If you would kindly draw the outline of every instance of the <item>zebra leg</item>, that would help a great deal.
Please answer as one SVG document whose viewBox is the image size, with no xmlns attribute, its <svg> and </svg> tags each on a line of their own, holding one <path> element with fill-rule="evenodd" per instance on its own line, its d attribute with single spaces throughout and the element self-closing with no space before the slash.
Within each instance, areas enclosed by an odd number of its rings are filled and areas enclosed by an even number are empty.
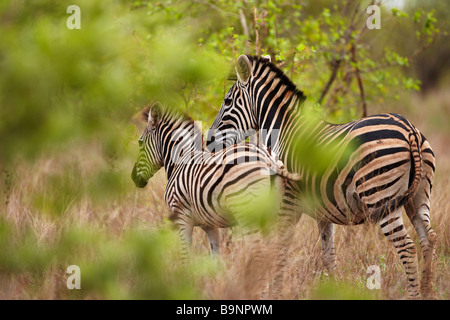
<svg viewBox="0 0 450 320">
<path fill-rule="evenodd" d="M 403 223 L 402 212 L 401 206 L 380 221 L 380 226 L 383 233 L 388 240 L 392 243 L 398 254 L 401 262 L 404 266 L 408 282 L 407 290 L 409 299 L 415 299 L 419 298 L 418 268 L 417 257 L 416 253 L 417 253 L 416 247 L 414 243 L 411 239 Z"/>
<path fill-rule="evenodd" d="M 275 260 L 275 268 L 271 291 L 271 296 L 275 299 L 279 299 L 282 287 L 284 274 L 288 253 L 292 240 L 295 231 L 295 227 L 301 216 L 301 212 L 298 206 L 296 194 L 293 192 L 293 188 L 288 181 L 286 188 L 280 207 L 280 208 L 277 226 L 277 239 L 273 250 L 276 250 L 277 256 Z"/>
<path fill-rule="evenodd" d="M 433 257 L 435 254 L 436 234 L 430 225 L 430 209 L 429 192 L 424 192 L 420 188 L 418 192 L 415 196 L 405 207 L 407 214 L 411 221 L 420 239 L 421 250 L 424 261 L 423 261 L 421 285 L 421 291 L 424 298 L 430 298 L 432 294 L 432 284 L 433 280 L 432 276 L 433 270 Z M 424 179 L 423 184 L 428 183 Z"/>
<path fill-rule="evenodd" d="M 423 259 L 421 286 L 421 291 L 424 298 L 431 298 L 432 294 L 433 268 L 433 260 L 435 253 L 435 248 L 437 237 L 430 225 L 430 199 L 435 167 L 435 159 L 429 143 L 425 140 L 422 144 L 421 148 L 423 160 L 423 178 L 416 193 L 410 202 L 405 207 L 407 214 L 413 225 L 419 237 Z"/>
<path fill-rule="evenodd" d="M 261 299 L 263 294 L 262 292 L 266 279 L 267 268 L 266 268 L 265 264 L 267 257 L 263 249 L 259 229 L 248 219 L 252 214 L 253 203 L 249 200 L 243 201 L 240 196 L 237 196 L 232 199 L 228 199 L 226 206 L 226 211 L 237 220 L 238 229 L 234 230 L 242 242 L 240 246 L 246 253 L 244 262 L 239 264 L 243 269 L 241 270 L 244 277 L 238 281 L 244 295 L 248 299 Z"/>
<path fill-rule="evenodd" d="M 210 251 L 211 255 L 214 255 L 219 253 L 219 246 L 220 232 L 218 228 L 204 227 L 201 228 L 205 231 L 210 247 Z"/>
<path fill-rule="evenodd" d="M 188 214 L 173 212 L 172 217 L 175 217 L 173 221 L 179 230 L 179 234 L 181 242 L 181 258 L 183 263 L 186 263 L 190 250 L 192 242 L 193 224 Z"/>
<path fill-rule="evenodd" d="M 289 210 L 287 214 L 280 217 L 277 234 L 278 232 L 277 242 L 274 249 L 276 250 L 277 256 L 275 260 L 275 270 L 272 285 L 271 294 L 274 299 L 279 299 L 283 283 L 283 279 L 289 250 L 295 230 L 295 227 L 301 215 L 296 213 Z M 281 213 L 286 212 L 284 209 L 281 209 Z"/>
<path fill-rule="evenodd" d="M 329 274 L 333 276 L 335 272 L 336 264 L 335 252 L 334 243 L 334 224 L 328 221 L 318 220 L 317 222 L 319 229 L 320 236 L 321 240 L 322 256 L 323 263 Z"/>
</svg>

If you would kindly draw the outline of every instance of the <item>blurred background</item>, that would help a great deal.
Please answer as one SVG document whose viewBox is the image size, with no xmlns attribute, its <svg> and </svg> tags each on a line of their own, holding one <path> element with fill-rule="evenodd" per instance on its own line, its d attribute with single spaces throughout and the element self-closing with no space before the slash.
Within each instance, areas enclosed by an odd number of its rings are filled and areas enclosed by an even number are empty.
<svg viewBox="0 0 450 320">
<path fill-rule="evenodd" d="M 206 0 L 130 1 L 46 1 L 5 0 L 0 5 L 0 299 L 130 299 L 219 299 L 252 298 L 256 292 L 241 290 L 247 273 L 242 262 L 250 256 L 233 239 L 232 232 L 222 232 L 221 261 L 210 261 L 205 236 L 201 231 L 194 234 L 194 258 L 186 267 L 179 262 L 177 237 L 167 219 L 168 210 L 163 200 L 165 177 L 162 169 L 144 190 L 137 190 L 130 178 L 131 170 L 138 152 L 137 140 L 145 125 L 139 121 L 139 113 L 149 103 L 156 100 L 171 108 L 184 110 L 209 128 L 232 82 L 227 79 L 239 54 L 268 55 L 307 96 L 306 105 L 319 116 L 333 122 L 344 122 L 380 112 L 395 112 L 406 116 L 423 132 L 436 151 L 437 165 L 432 210 L 432 224 L 438 236 L 435 294 L 438 299 L 448 299 L 450 290 L 449 260 L 450 230 L 447 214 L 449 206 L 450 144 L 450 56 L 449 25 L 450 5 L 444 1 L 357 1 Z M 395 254 L 376 226 L 336 227 L 338 284 L 330 284 L 321 269 L 317 225 L 308 217 L 301 218 L 290 256 L 283 299 L 324 298 L 403 298 L 405 286 L 402 267 Z M 365 285 L 367 265 L 382 267 L 382 290 L 368 290 Z M 77 264 L 81 271 L 81 290 L 68 290 L 66 268 Z M 366 21 L 372 15 L 365 10 L 371 3 L 380 7 L 380 29 L 368 29 Z M 80 7 L 80 29 L 68 29 L 75 16 L 66 10 L 71 4 Z M 409 225 L 417 245 L 419 240 Z"/>
</svg>

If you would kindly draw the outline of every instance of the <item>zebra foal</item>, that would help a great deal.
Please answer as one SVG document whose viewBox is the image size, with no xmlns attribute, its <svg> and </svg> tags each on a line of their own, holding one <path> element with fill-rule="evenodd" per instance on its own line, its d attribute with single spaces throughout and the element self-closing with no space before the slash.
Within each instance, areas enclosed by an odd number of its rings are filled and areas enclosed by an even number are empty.
<svg viewBox="0 0 450 320">
<path fill-rule="evenodd" d="M 301 108 L 305 96 L 269 59 L 241 55 L 236 62 L 237 80 L 227 93 L 220 110 L 208 134 L 208 149 L 216 150 L 243 140 L 250 129 L 259 131 L 260 143 L 270 148 L 279 155 L 289 171 L 300 174 L 301 181 L 287 183 L 287 191 L 283 200 L 291 210 L 299 212 L 291 220 L 289 225 L 292 229 L 304 211 L 318 222 L 321 240 L 324 266 L 332 272 L 335 268 L 334 224 L 355 225 L 368 221 L 379 222 L 382 232 L 393 245 L 406 269 L 409 299 L 419 297 L 416 247 L 403 225 L 402 210 L 403 206 L 419 237 L 424 261 L 421 288 L 425 297 L 432 292 L 432 262 L 437 237 L 430 225 L 430 198 L 435 168 L 434 153 L 428 141 L 408 120 L 398 114 L 383 114 L 371 116 L 343 124 L 332 124 L 320 120 L 308 122 Z M 309 150 L 304 145 L 309 145 L 311 151 L 320 150 L 330 150 L 334 155 L 324 170 L 318 170 L 314 163 L 306 162 Z M 313 199 L 315 204 L 311 209 L 305 206 L 306 199 Z M 352 146 L 350 152 L 344 152 L 348 146 Z"/>
<path fill-rule="evenodd" d="M 272 155 L 269 149 L 246 143 L 234 145 L 215 153 L 203 150 L 202 133 L 193 120 L 184 114 L 162 109 L 159 104 L 155 104 L 143 113 L 147 119 L 147 126 L 139 139 L 140 153 L 132 171 L 132 178 L 136 186 L 140 188 L 145 187 L 148 181 L 162 166 L 166 169 L 167 183 L 164 199 L 171 210 L 170 219 L 178 226 L 182 243 L 182 256 L 185 260 L 192 240 L 193 226 L 200 226 L 206 233 L 212 253 L 219 251 L 219 237 L 218 228 L 230 227 L 236 223 L 253 232 L 263 217 L 257 216 L 256 220 L 249 218 L 252 212 L 261 202 L 263 197 L 269 197 L 272 202 L 269 209 L 277 216 L 283 209 L 281 202 L 286 181 L 297 180 L 299 175 L 288 173 L 281 162 Z M 280 243 L 279 255 L 283 254 L 285 245 Z M 278 277 L 277 270 L 275 276 Z"/>
</svg>

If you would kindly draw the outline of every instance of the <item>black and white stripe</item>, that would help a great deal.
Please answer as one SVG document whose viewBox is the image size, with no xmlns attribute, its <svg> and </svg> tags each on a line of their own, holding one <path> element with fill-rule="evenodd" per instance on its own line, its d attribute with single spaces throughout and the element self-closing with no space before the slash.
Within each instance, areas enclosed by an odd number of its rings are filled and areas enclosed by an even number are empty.
<svg viewBox="0 0 450 320">
<path fill-rule="evenodd" d="M 281 203 L 286 181 L 298 180 L 298 175 L 287 172 L 282 163 L 273 156 L 268 148 L 261 147 L 248 143 L 234 145 L 213 154 L 203 149 L 201 132 L 192 119 L 183 114 L 161 109 L 160 105 L 156 104 L 144 112 L 148 119 L 148 125 L 139 140 L 140 152 L 132 172 L 132 178 L 137 187 L 145 187 L 148 181 L 160 167 L 164 167 L 168 180 L 165 193 L 165 200 L 172 212 L 170 217 L 179 228 L 183 245 L 183 258 L 187 255 L 194 226 L 199 226 L 206 231 L 212 252 L 218 252 L 219 238 L 218 228 L 230 227 L 236 222 L 251 232 L 255 231 L 259 223 L 251 214 L 263 195 L 273 200 L 269 210 L 276 215 L 283 210 Z M 278 255 L 284 254 L 286 245 L 279 243 Z M 281 220 L 279 228 L 284 226 Z M 261 215 L 261 220 L 268 217 Z"/>
<path fill-rule="evenodd" d="M 305 98 L 302 92 L 276 67 L 266 58 L 254 58 L 242 55 L 236 62 L 237 80 L 227 94 L 208 135 L 208 149 L 215 149 L 237 142 L 245 136 L 247 130 L 259 130 L 259 143 L 272 148 L 273 152 L 278 153 L 289 171 L 298 173 L 302 179 L 295 184 L 296 190 L 288 183 L 288 192 L 283 202 L 290 204 L 293 210 L 305 212 L 317 220 L 321 234 L 324 265 L 332 272 L 335 268 L 333 224 L 353 225 L 371 221 L 378 221 L 384 234 L 393 244 L 405 266 L 409 282 L 408 295 L 412 298 L 419 297 L 416 249 L 405 228 L 402 219 L 403 205 L 420 238 L 424 262 L 422 282 L 422 292 L 427 295 L 431 290 L 431 267 L 436 235 L 430 225 L 430 197 L 435 167 L 434 154 L 428 141 L 408 120 L 398 114 L 383 114 L 366 117 L 346 124 L 332 124 L 319 120 L 310 120 L 301 111 L 301 105 Z M 331 157 L 322 168 L 308 161 L 308 153 L 321 153 Z M 305 206 L 306 199 L 313 200 L 314 206 Z M 233 131 L 239 132 L 228 136 Z M 294 220 L 300 218 L 301 212 Z"/>
</svg>

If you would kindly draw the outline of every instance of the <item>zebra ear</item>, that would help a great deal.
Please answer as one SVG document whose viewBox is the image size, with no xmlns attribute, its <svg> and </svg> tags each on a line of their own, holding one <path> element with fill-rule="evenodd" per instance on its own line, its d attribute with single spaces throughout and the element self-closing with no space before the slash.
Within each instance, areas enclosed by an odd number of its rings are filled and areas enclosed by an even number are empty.
<svg viewBox="0 0 450 320">
<path fill-rule="evenodd" d="M 241 83 L 246 84 L 250 78 L 252 65 L 251 64 L 251 63 L 246 55 L 242 55 L 240 56 L 239 56 L 236 62 L 236 66 L 235 67 L 238 78 L 238 81 L 243 82 Z"/>
<path fill-rule="evenodd" d="M 144 122 L 148 122 L 149 116 L 150 106 L 146 106 L 144 110 L 143 109 L 141 113 L 141 117 L 140 119 Z"/>
<path fill-rule="evenodd" d="M 264 56 L 262 57 L 265 61 L 270 63 L 271 61 L 271 56 L 269 55 Z"/>
<path fill-rule="evenodd" d="M 159 122 L 161 118 L 162 112 L 162 106 L 159 102 L 155 102 L 150 108 L 148 115 L 148 124 L 153 130 Z"/>
</svg>

